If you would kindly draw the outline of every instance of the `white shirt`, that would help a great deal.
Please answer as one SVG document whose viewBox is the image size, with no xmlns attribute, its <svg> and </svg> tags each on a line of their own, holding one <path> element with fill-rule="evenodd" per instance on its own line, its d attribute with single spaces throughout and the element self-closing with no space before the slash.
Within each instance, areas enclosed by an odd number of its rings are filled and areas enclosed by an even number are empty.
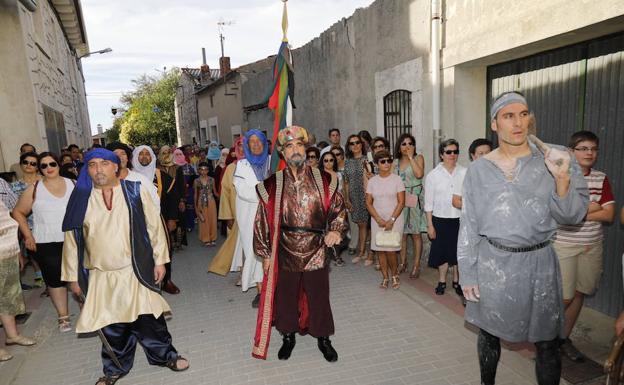
<svg viewBox="0 0 624 385">
<path fill-rule="evenodd" d="M 457 209 L 452 206 L 452 197 L 456 182 L 456 175 L 463 173 L 465 176 L 466 168 L 457 164 L 452 174 L 448 172 L 441 162 L 437 166 L 426 175 L 425 184 L 425 201 L 424 208 L 425 212 L 432 212 L 434 217 L 443 218 L 460 218 L 461 210 Z"/>
<path fill-rule="evenodd" d="M 128 169 L 128 174 L 124 180 L 136 182 L 137 181 L 141 182 L 141 185 L 145 187 L 146 191 L 148 191 L 160 214 L 160 197 L 158 196 L 158 192 L 155 186 L 152 181 L 148 180 L 145 176 L 135 171 Z"/>
<path fill-rule="evenodd" d="M 456 169 L 457 172 L 454 172 L 453 191 L 452 190 L 453 195 L 462 196 L 462 188 L 464 179 L 466 175 L 467 169 L 468 168 L 463 168 L 459 170 Z"/>
<path fill-rule="evenodd" d="M 36 243 L 64 242 L 64 233 L 62 230 L 62 224 L 68 202 L 74 187 L 73 182 L 66 178 L 61 178 L 65 181 L 66 189 L 64 196 L 59 198 L 53 195 L 48 191 L 43 182 L 37 183 L 35 200 L 32 206 L 33 226 L 32 232 Z"/>
</svg>

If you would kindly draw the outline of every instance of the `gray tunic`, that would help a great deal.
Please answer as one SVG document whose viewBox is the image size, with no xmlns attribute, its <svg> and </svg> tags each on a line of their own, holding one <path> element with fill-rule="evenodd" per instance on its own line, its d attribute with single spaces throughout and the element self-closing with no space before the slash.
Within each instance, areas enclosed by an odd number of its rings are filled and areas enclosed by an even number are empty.
<svg viewBox="0 0 624 385">
<path fill-rule="evenodd" d="M 508 181 L 500 170 L 492 161 L 482 158 L 472 163 L 467 172 L 463 186 L 463 205 L 457 252 L 461 286 L 479 285 L 480 299 L 478 303 L 468 302 L 465 313 L 465 320 L 492 334 L 510 342 L 528 341 L 533 342 L 551 340 L 562 333 L 564 319 L 561 277 L 557 256 L 551 245 L 532 252 L 506 252 L 489 244 L 487 238 L 509 247 L 523 247 L 535 245 L 551 239 L 559 224 L 577 224 L 585 217 L 588 205 L 588 192 L 586 183 L 580 170 L 573 157 L 569 193 L 561 199 L 556 193 L 554 179 L 545 166 L 543 155 L 531 145 L 532 155 L 518 159 L 514 181 Z"/>
</svg>

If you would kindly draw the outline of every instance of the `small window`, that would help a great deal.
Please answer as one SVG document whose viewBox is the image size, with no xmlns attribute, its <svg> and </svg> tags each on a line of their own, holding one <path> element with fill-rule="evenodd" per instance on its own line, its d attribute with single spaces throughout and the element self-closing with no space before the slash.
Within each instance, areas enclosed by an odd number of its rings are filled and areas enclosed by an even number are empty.
<svg viewBox="0 0 624 385">
<path fill-rule="evenodd" d="M 383 100 L 384 104 L 384 134 L 390 143 L 390 148 L 393 148 L 399 136 L 404 133 L 412 133 L 412 125 L 411 92 L 406 90 L 395 90 L 386 95 Z"/>
</svg>

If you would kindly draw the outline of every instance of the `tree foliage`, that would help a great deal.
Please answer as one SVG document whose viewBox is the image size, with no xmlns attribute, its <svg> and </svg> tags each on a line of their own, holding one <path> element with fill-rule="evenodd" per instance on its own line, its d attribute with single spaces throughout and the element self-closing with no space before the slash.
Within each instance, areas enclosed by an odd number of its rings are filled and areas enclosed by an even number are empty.
<svg viewBox="0 0 624 385">
<path fill-rule="evenodd" d="M 176 140 L 174 101 L 180 73 L 179 69 L 175 68 L 164 73 L 158 77 L 143 75 L 132 81 L 136 90 L 122 94 L 121 100 L 126 110 L 124 116 L 118 119 L 120 130 L 119 138 L 123 142 L 134 145 L 147 144 L 173 144 Z"/>
</svg>

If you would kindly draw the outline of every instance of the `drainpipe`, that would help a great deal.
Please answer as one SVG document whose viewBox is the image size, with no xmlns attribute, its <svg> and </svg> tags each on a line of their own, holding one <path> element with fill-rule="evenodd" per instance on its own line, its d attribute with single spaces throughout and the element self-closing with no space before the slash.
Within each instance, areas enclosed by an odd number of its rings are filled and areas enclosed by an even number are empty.
<svg viewBox="0 0 624 385">
<path fill-rule="evenodd" d="M 431 50 L 430 54 L 431 60 L 430 64 L 431 70 L 432 94 L 432 112 L 433 154 L 433 167 L 438 163 L 438 146 L 441 139 L 440 114 L 441 105 L 440 64 L 440 47 L 441 15 L 441 0 L 431 0 Z"/>
</svg>

